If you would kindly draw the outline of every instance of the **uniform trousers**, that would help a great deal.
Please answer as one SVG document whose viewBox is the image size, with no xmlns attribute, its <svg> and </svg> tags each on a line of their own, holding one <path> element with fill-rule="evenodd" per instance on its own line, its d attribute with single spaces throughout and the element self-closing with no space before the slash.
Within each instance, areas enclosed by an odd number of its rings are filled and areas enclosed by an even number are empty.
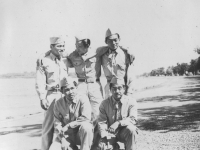
<svg viewBox="0 0 200 150">
<path fill-rule="evenodd" d="M 80 145 L 80 150 L 90 150 L 91 148 L 93 137 L 93 125 L 91 123 L 87 122 L 82 122 L 80 126 L 76 127 L 77 128 L 70 129 L 66 132 L 65 133 L 66 141 L 67 141 L 69 145 L 69 149 L 76 150 L 78 150 L 77 145 Z M 61 143 L 59 139 L 57 138 L 53 138 L 55 139 L 52 144 L 50 148 L 50 150 L 61 150 Z M 53 135 L 56 136 L 56 134 Z"/>
<path fill-rule="evenodd" d="M 110 137 L 112 138 L 108 140 L 104 138 L 100 139 L 98 146 L 97 150 L 98 149 L 104 150 L 105 149 L 105 145 L 107 145 L 109 140 L 109 144 L 112 145 L 113 145 L 114 148 L 117 149 L 115 145 L 118 141 L 124 143 L 125 149 L 126 150 L 135 150 L 137 149 L 136 144 L 136 138 L 138 133 L 137 129 L 138 130 L 136 126 L 132 125 L 127 125 L 129 126 L 121 127 L 117 128 L 119 129 L 117 133 L 114 137 Z"/>
<path fill-rule="evenodd" d="M 83 82 L 79 82 L 78 85 L 78 93 L 86 95 L 89 99 L 91 105 L 92 111 L 92 121 L 94 121 L 94 123 L 97 118 L 99 114 L 99 107 L 103 99 L 103 93 L 101 84 L 98 82 L 89 83 Z"/>
<path fill-rule="evenodd" d="M 53 140 L 54 126 L 54 116 L 53 112 L 55 101 L 61 98 L 62 94 L 59 92 L 48 91 L 47 93 L 47 97 L 46 98 L 49 103 L 50 106 L 49 107 L 45 112 L 44 115 L 44 120 L 42 126 L 42 137 L 41 150 L 49 150 L 50 145 L 51 145 Z"/>
</svg>

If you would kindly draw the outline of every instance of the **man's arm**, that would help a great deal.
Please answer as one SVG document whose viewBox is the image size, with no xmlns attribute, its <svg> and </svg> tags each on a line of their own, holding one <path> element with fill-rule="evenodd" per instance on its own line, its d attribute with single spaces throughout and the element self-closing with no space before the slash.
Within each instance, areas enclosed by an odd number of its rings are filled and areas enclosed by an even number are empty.
<svg viewBox="0 0 200 150">
<path fill-rule="evenodd" d="M 102 55 L 106 53 L 108 51 L 108 47 L 106 46 L 101 47 L 97 48 L 96 53 L 96 60 L 97 58 L 95 67 L 96 75 L 96 79 L 98 79 L 99 80 L 101 75 L 101 71 L 102 59 Z"/>
<path fill-rule="evenodd" d="M 129 100 L 130 105 L 129 103 L 129 107 L 127 111 L 128 111 L 128 117 L 120 121 L 119 120 L 120 126 L 127 126 L 131 124 L 135 125 L 137 120 L 137 103 L 135 99 L 131 98 Z"/>
<path fill-rule="evenodd" d="M 39 58 L 39 60 L 37 60 L 36 75 L 36 86 L 35 84 L 36 90 L 41 101 L 42 100 L 46 99 L 47 92 L 46 87 L 46 77 L 44 67 L 42 61 L 43 60 Z"/>
<path fill-rule="evenodd" d="M 91 120 L 91 115 L 92 111 L 91 109 L 91 105 L 88 98 L 85 96 L 81 96 L 80 105 L 79 110 L 76 110 L 80 112 L 80 116 L 77 118 L 76 119 L 76 120 L 69 123 L 69 127 L 71 128 L 75 128 L 81 124 L 79 123 L 86 121 L 90 122 Z"/>
<path fill-rule="evenodd" d="M 135 72 L 133 64 L 132 64 L 128 66 L 127 73 L 127 77 L 126 75 L 127 79 L 127 85 L 126 83 L 127 87 L 127 90 L 126 95 L 130 95 L 134 93 L 135 88 L 136 84 L 135 86 L 136 81 L 135 83 L 136 77 L 135 79 L 134 70 Z"/>
<path fill-rule="evenodd" d="M 102 138 L 107 135 L 107 127 L 108 129 L 107 120 L 107 116 L 105 108 L 106 107 L 105 102 L 106 101 L 103 101 L 100 106 L 99 109 L 98 125 L 98 129 L 101 137 Z"/>
<path fill-rule="evenodd" d="M 64 123 L 64 118 L 62 121 L 63 116 L 62 115 L 59 111 L 59 109 L 55 103 L 54 107 L 54 111 L 53 109 L 54 115 L 54 131 L 59 140 L 61 140 L 63 137 L 62 133 L 62 129 L 65 124 Z"/>
</svg>

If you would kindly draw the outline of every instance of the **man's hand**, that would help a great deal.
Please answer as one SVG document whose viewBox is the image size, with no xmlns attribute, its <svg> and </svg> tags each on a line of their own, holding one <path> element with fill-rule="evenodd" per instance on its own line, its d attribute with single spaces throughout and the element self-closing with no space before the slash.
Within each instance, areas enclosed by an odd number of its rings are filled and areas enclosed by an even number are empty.
<svg viewBox="0 0 200 150">
<path fill-rule="evenodd" d="M 61 149 L 64 150 L 68 150 L 70 143 L 64 138 L 62 138 L 61 141 Z"/>
<path fill-rule="evenodd" d="M 49 102 L 45 99 L 44 99 L 40 101 L 41 103 L 40 102 L 42 109 L 47 110 L 49 107 Z"/>
<path fill-rule="evenodd" d="M 120 125 L 119 121 L 117 121 L 114 123 L 108 128 L 108 132 L 111 133 L 115 134 L 116 130 L 119 126 Z"/>
</svg>

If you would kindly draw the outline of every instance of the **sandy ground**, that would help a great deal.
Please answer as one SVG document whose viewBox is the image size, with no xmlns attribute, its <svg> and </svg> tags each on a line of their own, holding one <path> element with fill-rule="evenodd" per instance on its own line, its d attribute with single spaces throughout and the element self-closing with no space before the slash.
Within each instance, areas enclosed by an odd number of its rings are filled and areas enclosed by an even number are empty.
<svg viewBox="0 0 200 150">
<path fill-rule="evenodd" d="M 152 150 L 200 150 L 200 102 L 199 98 L 200 88 L 200 77 L 169 77 L 165 78 L 153 78 L 136 80 L 136 89 L 135 96 L 138 102 L 138 127 L 140 130 L 137 145 L 139 150 L 143 150 L 147 149 Z M 0 111 L 0 150 L 35 150 L 40 149 L 41 129 L 41 125 L 43 118 L 43 112 L 40 107 L 38 101 L 39 101 L 35 92 L 34 85 L 34 80 L 22 79 L 18 80 L 0 80 L 1 85 L 7 85 L 0 89 L 1 102 Z M 18 85 L 22 82 L 22 86 L 13 86 L 14 84 Z"/>
</svg>

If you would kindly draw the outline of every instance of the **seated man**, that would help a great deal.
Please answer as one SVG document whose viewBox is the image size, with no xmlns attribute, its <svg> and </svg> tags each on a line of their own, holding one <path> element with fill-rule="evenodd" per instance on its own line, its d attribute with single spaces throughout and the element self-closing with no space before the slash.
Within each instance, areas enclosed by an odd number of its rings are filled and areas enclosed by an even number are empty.
<svg viewBox="0 0 200 150">
<path fill-rule="evenodd" d="M 125 149 L 128 150 L 132 150 L 136 149 L 136 137 L 138 133 L 136 125 L 137 115 L 137 105 L 136 100 L 128 96 L 124 95 L 125 87 L 124 80 L 119 79 L 115 77 L 113 77 L 111 81 L 110 88 L 111 93 L 112 95 L 102 102 L 100 106 L 100 112 L 98 120 L 98 128 L 100 135 L 100 139 L 98 144 L 98 148 L 101 149 L 105 149 L 112 148 L 116 150 L 121 145 L 115 144 L 120 142 L 124 143 Z"/>
<path fill-rule="evenodd" d="M 90 150 L 93 138 L 93 126 L 91 122 L 91 108 L 90 103 L 88 99 L 82 95 L 80 97 L 77 93 L 77 89 L 76 84 L 71 78 L 61 89 L 61 90 L 64 95 L 65 96 L 55 102 L 54 109 L 54 126 L 55 130 L 53 143 L 52 144 L 50 148 L 50 150 L 78 150 L 77 144 L 78 145 L 80 145 L 80 150 Z"/>
</svg>

